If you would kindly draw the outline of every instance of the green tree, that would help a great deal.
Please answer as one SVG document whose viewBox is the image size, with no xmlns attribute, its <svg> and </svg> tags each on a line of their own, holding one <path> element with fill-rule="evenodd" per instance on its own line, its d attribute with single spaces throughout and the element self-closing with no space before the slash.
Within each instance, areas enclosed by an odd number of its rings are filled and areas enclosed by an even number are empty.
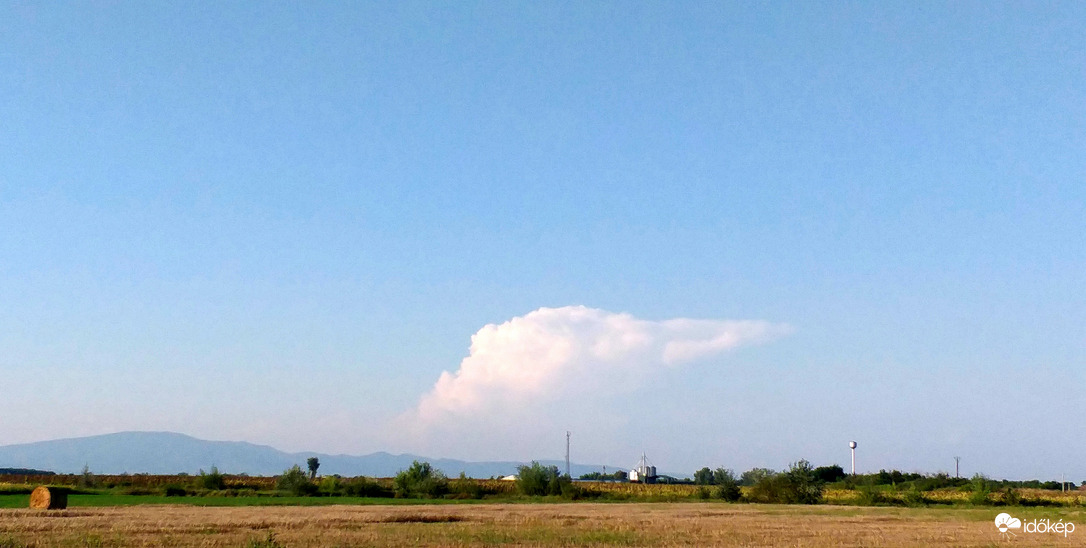
<svg viewBox="0 0 1086 548">
<path fill-rule="evenodd" d="M 841 466 L 835 464 L 830 466 L 822 466 L 814 469 L 814 473 L 819 480 L 825 483 L 831 483 L 839 481 L 848 476 L 844 471 Z"/>
<path fill-rule="evenodd" d="M 694 473 L 694 483 L 697 485 L 710 485 L 715 483 L 712 470 L 706 466 L 698 470 Z"/>
<path fill-rule="evenodd" d="M 200 477 L 199 481 L 201 486 L 205 489 L 212 490 L 222 490 L 226 489 L 225 476 L 219 472 L 216 466 L 212 466 L 209 473 L 205 473 L 201 468 L 200 473 Z"/>
<path fill-rule="evenodd" d="M 729 502 L 734 502 L 741 499 L 742 493 L 737 478 L 732 470 L 721 467 L 716 469 L 713 473 L 713 483 L 718 486 L 715 493 L 716 497 Z"/>
<path fill-rule="evenodd" d="M 90 471 L 89 466 L 85 464 L 83 468 L 78 482 L 79 486 L 85 488 L 92 487 L 96 487 L 98 482 L 96 476 Z"/>
<path fill-rule="evenodd" d="M 726 469 L 722 467 L 719 467 L 713 471 L 713 484 L 720 485 L 727 483 L 734 483 L 738 484 L 738 480 L 735 475 L 734 471 L 730 469 Z"/>
<path fill-rule="evenodd" d="M 366 497 L 394 497 L 394 491 L 371 479 L 364 477 L 360 477 L 347 480 L 343 483 L 343 491 L 347 496 Z"/>
<path fill-rule="evenodd" d="M 784 474 L 787 480 L 787 490 L 789 502 L 804 504 L 816 504 L 822 501 L 822 483 L 817 477 L 811 464 L 805 460 L 800 460 L 790 466 L 789 470 Z"/>
<path fill-rule="evenodd" d="M 518 466 L 517 484 L 518 490 L 523 494 L 530 496 L 561 495 L 572 493 L 572 480 L 567 476 L 560 474 L 556 466 L 545 466 L 533 460 L 530 466 Z"/>
<path fill-rule="evenodd" d="M 753 502 L 793 504 L 816 504 L 822 500 L 822 486 L 809 462 L 804 459 L 790 465 L 789 471 L 778 473 L 763 469 L 754 469 L 759 471 L 748 476 L 745 472 L 743 480 L 755 480 L 749 495 Z"/>
<path fill-rule="evenodd" d="M 904 493 L 902 499 L 905 504 L 913 507 L 926 505 L 929 501 L 924 494 L 914 482 L 909 490 Z"/>
<path fill-rule="evenodd" d="M 990 504 L 991 485 L 992 483 L 987 477 L 981 474 L 975 474 L 971 481 L 971 487 L 972 493 L 969 499 L 971 504 L 978 505 L 985 505 Z"/>
<path fill-rule="evenodd" d="M 449 491 L 448 480 L 444 474 L 434 468 L 427 462 L 414 461 L 412 465 L 406 470 L 401 471 L 395 476 L 393 484 L 396 497 L 417 498 L 432 498 L 441 497 Z"/>
<path fill-rule="evenodd" d="M 295 496 L 308 496 L 316 493 L 318 488 L 310 479 L 306 473 L 298 465 L 294 465 L 293 467 L 285 471 L 277 480 L 277 488 L 281 491 L 285 491 Z"/>
<path fill-rule="evenodd" d="M 763 479 L 774 476 L 777 473 L 771 469 L 765 468 L 755 468 L 742 473 L 740 480 L 740 484 L 744 486 L 753 486 Z"/>
<path fill-rule="evenodd" d="M 781 474 L 765 469 L 758 469 L 760 473 L 748 475 L 744 472 L 743 481 L 752 481 L 748 495 L 750 501 L 761 503 L 785 503 L 783 494 L 784 486 L 784 480 Z"/>
<path fill-rule="evenodd" d="M 310 479 L 315 479 L 317 471 L 320 465 L 319 459 L 316 457 L 311 457 L 307 459 L 307 464 L 310 475 Z"/>
</svg>

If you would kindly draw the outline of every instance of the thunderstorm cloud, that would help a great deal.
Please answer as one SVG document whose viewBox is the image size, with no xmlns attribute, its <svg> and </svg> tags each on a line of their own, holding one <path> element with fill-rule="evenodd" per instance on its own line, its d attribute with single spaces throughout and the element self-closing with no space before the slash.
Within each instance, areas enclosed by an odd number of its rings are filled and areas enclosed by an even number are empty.
<svg viewBox="0 0 1086 548">
<path fill-rule="evenodd" d="M 634 391 L 644 383 L 643 379 L 693 361 L 712 357 L 742 346 L 763 343 L 790 332 L 788 325 L 748 320 L 712 320 L 679 318 L 660 321 L 643 320 L 624 313 L 616 313 L 580 306 L 558 308 L 541 308 L 498 325 L 485 325 L 472 338 L 469 352 L 455 372 L 444 371 L 433 387 L 407 416 L 415 428 L 456 425 L 488 426 L 503 417 L 522 415 L 533 410 L 553 409 L 588 392 L 595 397 Z"/>
</svg>

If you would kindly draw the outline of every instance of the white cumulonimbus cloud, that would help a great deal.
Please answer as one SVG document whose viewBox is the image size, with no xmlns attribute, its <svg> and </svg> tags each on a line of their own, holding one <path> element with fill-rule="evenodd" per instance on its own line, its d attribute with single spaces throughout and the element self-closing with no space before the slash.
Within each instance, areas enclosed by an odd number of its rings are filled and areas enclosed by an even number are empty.
<svg viewBox="0 0 1086 548">
<path fill-rule="evenodd" d="M 789 332 L 789 326 L 761 321 L 702 320 L 681 318 L 662 321 L 643 320 L 624 313 L 616 313 L 580 306 L 541 308 L 498 325 L 486 325 L 472 337 L 469 353 L 456 372 L 443 372 L 430 392 L 424 395 L 409 419 L 418 426 L 467 421 L 517 412 L 585 393 L 612 394 L 636 388 L 648 374 L 719 354 L 738 347 L 766 342 Z"/>
</svg>

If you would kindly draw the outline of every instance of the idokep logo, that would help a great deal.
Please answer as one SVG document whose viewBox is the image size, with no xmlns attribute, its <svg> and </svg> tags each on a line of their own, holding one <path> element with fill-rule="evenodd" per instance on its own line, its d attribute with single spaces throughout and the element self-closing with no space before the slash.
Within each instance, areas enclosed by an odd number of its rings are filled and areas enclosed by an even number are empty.
<svg viewBox="0 0 1086 548">
<path fill-rule="evenodd" d="M 1021 529 L 1022 524 L 1020 519 L 1014 518 L 1007 513 L 999 513 L 995 519 L 995 524 L 1004 538 L 1009 538 L 1012 536 L 1017 536 L 1010 530 L 1015 529 Z"/>
<path fill-rule="evenodd" d="M 1026 533 L 1035 534 L 1062 534 L 1065 538 L 1075 530 L 1075 525 L 1070 522 L 1065 522 L 1061 519 L 1056 522 L 1053 522 L 1047 518 L 1038 520 L 1036 519 L 1023 523 L 1020 519 L 1012 517 L 1009 513 L 999 513 L 995 519 L 995 524 L 1004 538 L 1009 538 L 1015 535 L 1012 530 L 1019 529 Z"/>
</svg>

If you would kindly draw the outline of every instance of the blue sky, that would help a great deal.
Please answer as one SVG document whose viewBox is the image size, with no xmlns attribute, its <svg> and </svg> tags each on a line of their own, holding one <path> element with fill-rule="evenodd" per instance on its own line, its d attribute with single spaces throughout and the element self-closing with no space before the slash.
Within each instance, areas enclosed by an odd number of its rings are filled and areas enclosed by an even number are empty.
<svg viewBox="0 0 1086 548">
<path fill-rule="evenodd" d="M 574 431 L 574 460 L 632 466 L 644 449 L 661 469 L 782 467 L 797 459 L 847 465 L 849 439 L 859 441 L 859 469 L 950 470 L 957 454 L 968 474 L 1085 480 L 1086 336 L 1086 8 L 1080 3 L 468 3 L 6 3 L 0 6 L 0 379 L 0 444 L 127 430 L 174 430 L 206 438 L 247 440 L 290 450 L 361 453 L 382 450 L 471 459 L 550 459 L 564 453 L 564 430 Z M 546 308 L 582 306 L 641 319 L 755 320 L 788 327 L 788 334 L 708 355 L 680 366 L 631 370 L 641 381 L 571 401 L 559 394 L 524 413 L 524 428 L 480 436 L 403 435 L 399 426 L 446 371 L 457 372 L 476 332 Z M 457 426 L 487 433 L 493 417 L 475 416 Z"/>
</svg>

